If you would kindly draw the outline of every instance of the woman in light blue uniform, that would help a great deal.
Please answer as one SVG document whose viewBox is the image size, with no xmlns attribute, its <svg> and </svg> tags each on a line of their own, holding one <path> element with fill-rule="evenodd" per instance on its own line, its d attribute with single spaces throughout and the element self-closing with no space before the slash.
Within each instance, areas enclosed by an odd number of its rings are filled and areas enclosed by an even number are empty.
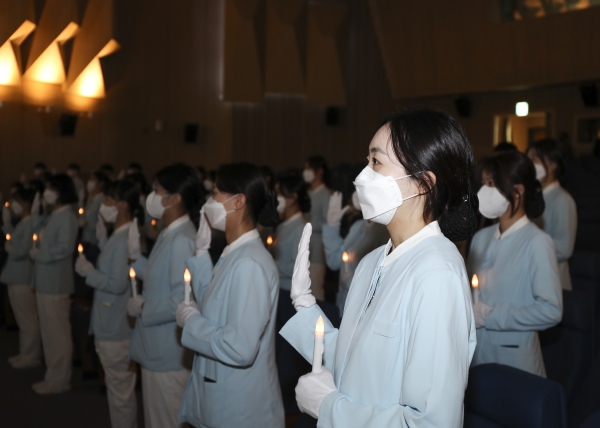
<svg viewBox="0 0 600 428">
<path fill-rule="evenodd" d="M 9 363 L 16 368 L 34 367 L 40 365 L 42 353 L 40 330 L 35 292 L 31 285 L 33 265 L 29 256 L 29 251 L 32 247 L 32 238 L 34 231 L 34 220 L 31 214 L 31 208 L 36 192 L 32 189 L 22 189 L 16 191 L 13 195 L 12 209 L 16 204 L 20 207 L 21 219 L 11 233 L 11 239 L 5 242 L 5 249 L 8 254 L 8 258 L 2 270 L 0 282 L 7 284 L 10 302 L 19 330 L 19 354 L 8 359 Z"/>
<path fill-rule="evenodd" d="M 284 428 L 284 415 L 275 362 L 275 322 L 279 285 L 277 269 L 272 258 L 265 248 L 256 229 L 257 222 L 269 227 L 277 222 L 276 197 L 268 193 L 265 180 L 259 168 L 247 163 L 223 165 L 218 171 L 212 198 L 207 201 L 203 209 L 212 227 L 224 231 L 228 244 L 215 267 L 211 281 L 197 305 L 180 303 L 177 309 L 177 321 L 183 326 L 182 344 L 198 353 L 195 358 L 193 372 L 186 390 L 181 410 L 180 423 L 187 422 L 196 427 L 241 427 Z"/>
<path fill-rule="evenodd" d="M 551 139 L 546 139 L 531 143 L 527 151 L 528 155 L 533 162 L 536 170 L 536 177 L 542 184 L 545 207 L 543 215 L 533 221 L 553 239 L 555 245 L 562 288 L 568 290 L 572 288 L 568 261 L 573 253 L 577 230 L 577 211 L 575 202 L 571 195 L 561 186 L 558 180 L 564 175 L 565 165 L 558 141 Z"/>
<path fill-rule="evenodd" d="M 84 253 L 88 259 L 94 263 L 99 253 L 98 242 L 96 235 L 96 229 L 98 221 L 99 210 L 105 198 L 103 191 L 106 186 L 111 182 L 109 178 L 103 171 L 94 171 L 91 175 L 86 187 L 88 195 L 83 217 L 79 219 L 82 226 L 82 232 L 81 239 L 84 249 Z"/>
<path fill-rule="evenodd" d="M 313 156 L 306 161 L 303 173 L 303 179 L 309 186 L 309 193 L 311 200 L 310 222 L 313 226 L 313 236 L 310 243 L 311 247 L 310 252 L 312 289 L 316 298 L 320 300 L 325 300 L 324 287 L 324 282 L 326 270 L 326 266 L 325 253 L 323 243 L 322 228 L 327 220 L 327 214 L 329 203 L 330 192 L 326 186 L 327 182 L 328 168 L 327 162 L 325 158 L 321 156 Z"/>
<path fill-rule="evenodd" d="M 194 255 L 196 230 L 188 215 L 191 210 L 197 209 L 200 195 L 197 176 L 192 168 L 182 165 L 173 165 L 158 171 L 153 187 L 154 191 L 147 198 L 147 209 L 153 218 L 164 220 L 166 227 L 160 234 L 148 259 L 141 256 L 138 228 L 132 228 L 128 247 L 129 258 L 135 261 L 132 266 L 140 279 L 144 281 L 143 293 L 128 299 L 128 314 L 137 319 L 131 345 L 130 357 L 142 366 L 142 386 L 145 424 L 147 428 L 166 428 L 179 426 L 178 417 L 184 390 L 189 378 L 192 354 L 181 345 L 181 331 L 177 326 L 175 316 L 176 305 L 184 298 L 184 274 L 187 260 Z"/>
<path fill-rule="evenodd" d="M 98 235 L 101 250 L 96 268 L 82 255 L 76 260 L 75 271 L 86 279 L 86 284 L 94 289 L 94 296 L 89 334 L 94 335 L 97 354 L 104 369 L 111 423 L 112 428 L 137 428 L 137 405 L 135 393 L 136 373 L 130 369 L 129 352 L 133 330 L 133 322 L 127 317 L 127 302 L 132 293 L 127 255 L 128 233 L 134 217 L 143 213 L 139 204 L 139 193 L 134 183 L 126 181 L 120 181 L 110 184 L 104 189 L 105 199 L 99 211 L 105 222 L 112 226 L 113 232 L 108 240 Z"/>
<path fill-rule="evenodd" d="M 32 283 L 35 290 L 43 349 L 47 369 L 43 381 L 34 384 L 32 388 L 39 394 L 51 394 L 69 391 L 72 365 L 72 343 L 70 317 L 70 295 L 74 290 L 73 259 L 77 235 L 77 219 L 72 205 L 78 201 L 73 181 L 65 174 L 50 176 L 43 198 L 51 213 L 42 226 L 36 246 L 30 250 L 30 256 L 34 263 L 33 278 Z"/>
<path fill-rule="evenodd" d="M 346 210 L 342 209 L 342 193 L 336 192 L 330 199 L 327 224 L 323 225 L 323 239 L 326 257 L 327 265 L 331 270 L 339 270 L 339 286 L 337 296 L 337 305 L 342 317 L 344 311 L 345 303 L 350 285 L 356 269 L 362 258 L 375 249 L 385 244 L 389 239 L 389 234 L 385 226 L 363 219 L 357 193 L 353 193 Z M 340 234 L 343 219 L 351 224 L 345 235 Z"/>
<path fill-rule="evenodd" d="M 325 319 L 323 368 L 300 378 L 295 391 L 300 410 L 318 419 L 318 427 L 463 427 L 463 400 L 471 360 L 475 347 L 475 331 L 468 280 L 463 260 L 452 240 L 464 240 L 474 232 L 476 225 L 476 202 L 468 187 L 473 163 L 471 147 L 460 125 L 444 112 L 423 109 L 397 113 L 388 118 L 372 139 L 369 148 L 369 164 L 357 177 L 355 183 L 364 218 L 387 226 L 391 239 L 386 246 L 373 251 L 360 262 L 351 284 L 340 329 L 336 329 Z M 319 316 L 326 318 L 310 292 L 308 253 L 310 228 L 307 224 L 301 243 L 291 294 L 297 313 L 280 332 L 309 362 L 313 360 L 315 325 Z"/>
<path fill-rule="evenodd" d="M 562 315 L 562 293 L 553 240 L 528 219 L 540 216 L 545 208 L 540 182 L 536 178 L 534 165 L 524 154 L 517 152 L 504 152 L 481 161 L 479 175 L 483 185 L 478 194 L 480 203 L 479 209 L 486 218 L 499 218 L 499 223 L 481 230 L 473 238 L 468 259 L 468 270 L 470 275 L 476 274 L 479 280 L 480 302 L 474 302 L 478 344 L 472 364 L 498 363 L 515 367 L 540 376 L 546 376 L 537 332 L 551 327 L 560 322 Z"/>
</svg>

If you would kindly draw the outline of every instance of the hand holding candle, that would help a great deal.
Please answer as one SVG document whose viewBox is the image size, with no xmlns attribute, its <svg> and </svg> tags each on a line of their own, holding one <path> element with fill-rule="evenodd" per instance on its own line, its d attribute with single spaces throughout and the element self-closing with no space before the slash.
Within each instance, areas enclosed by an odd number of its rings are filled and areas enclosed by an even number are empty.
<svg viewBox="0 0 600 428">
<path fill-rule="evenodd" d="M 477 275 L 475 274 L 472 279 L 473 297 L 473 303 L 476 304 L 480 302 L 480 298 L 479 281 Z"/>
<path fill-rule="evenodd" d="M 191 285 L 191 275 L 188 269 L 186 267 L 184 274 L 185 289 L 184 290 L 184 301 L 186 305 L 190 305 Z"/>
<path fill-rule="evenodd" d="M 322 369 L 322 359 L 324 351 L 324 322 L 322 316 L 319 316 L 316 325 L 315 334 L 315 338 L 313 356 L 312 369 L 312 373 L 320 373 Z"/>
<path fill-rule="evenodd" d="M 135 271 L 131 266 L 129 273 L 131 283 L 132 293 L 132 297 L 136 297 L 137 296 L 137 292 L 136 275 Z"/>
</svg>

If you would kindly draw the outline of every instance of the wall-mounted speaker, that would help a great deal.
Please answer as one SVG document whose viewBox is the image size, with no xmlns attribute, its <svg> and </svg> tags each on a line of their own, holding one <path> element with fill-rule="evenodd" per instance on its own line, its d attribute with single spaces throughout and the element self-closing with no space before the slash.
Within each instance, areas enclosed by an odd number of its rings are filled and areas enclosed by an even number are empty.
<svg viewBox="0 0 600 428">
<path fill-rule="evenodd" d="M 469 98 L 465 97 L 460 97 L 454 100 L 456 110 L 459 117 L 463 118 L 467 118 L 471 117 L 471 112 L 472 108 L 471 101 Z"/>
<path fill-rule="evenodd" d="M 598 90 L 595 84 L 586 85 L 580 86 L 580 91 L 583 102 L 585 107 L 598 107 Z"/>
<path fill-rule="evenodd" d="M 337 126 L 339 123 L 340 109 L 337 107 L 327 107 L 325 113 L 325 121 L 327 126 Z"/>
<path fill-rule="evenodd" d="M 198 124 L 194 123 L 189 123 L 184 125 L 184 142 L 188 144 L 192 144 L 197 142 L 198 140 L 199 128 Z"/>
<path fill-rule="evenodd" d="M 78 115 L 64 113 L 60 115 L 58 126 L 59 128 L 59 135 L 66 137 L 73 137 L 75 134 L 78 119 Z"/>
</svg>

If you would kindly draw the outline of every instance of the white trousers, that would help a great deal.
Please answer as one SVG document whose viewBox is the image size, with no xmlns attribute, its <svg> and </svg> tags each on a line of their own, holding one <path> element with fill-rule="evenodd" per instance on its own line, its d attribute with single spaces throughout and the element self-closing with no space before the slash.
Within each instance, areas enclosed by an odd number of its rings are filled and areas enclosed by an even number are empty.
<svg viewBox="0 0 600 428">
<path fill-rule="evenodd" d="M 156 372 L 147 370 L 142 367 L 142 386 L 145 424 L 145 428 L 178 428 L 188 424 L 180 425 L 178 422 L 180 410 L 186 385 L 187 385 L 191 372 L 188 370 L 165 372 Z"/>
<path fill-rule="evenodd" d="M 311 263 L 310 268 L 311 290 L 314 297 L 319 300 L 325 300 L 324 286 L 324 282 L 326 270 L 326 264 L 315 264 Z"/>
<path fill-rule="evenodd" d="M 20 350 L 19 355 L 22 359 L 32 362 L 37 362 L 41 361 L 42 351 L 40 328 L 36 298 L 36 294 L 32 287 L 28 285 L 8 285 L 8 294 L 11 306 L 13 310 L 17 324 L 19 328 L 19 346 Z"/>
<path fill-rule="evenodd" d="M 40 323 L 40 328 L 44 355 L 47 368 L 44 380 L 61 386 L 70 384 L 72 368 L 72 358 L 73 348 L 69 315 L 70 311 L 70 299 L 68 294 L 52 294 L 36 293 L 36 297 Z"/>
<path fill-rule="evenodd" d="M 131 340 L 119 341 L 104 341 L 96 340 L 95 343 L 96 350 L 105 373 L 105 377 L 111 424 L 111 428 L 137 428 L 137 404 L 135 392 L 136 377 L 135 364 L 130 364 L 129 355 L 129 351 Z"/>
</svg>

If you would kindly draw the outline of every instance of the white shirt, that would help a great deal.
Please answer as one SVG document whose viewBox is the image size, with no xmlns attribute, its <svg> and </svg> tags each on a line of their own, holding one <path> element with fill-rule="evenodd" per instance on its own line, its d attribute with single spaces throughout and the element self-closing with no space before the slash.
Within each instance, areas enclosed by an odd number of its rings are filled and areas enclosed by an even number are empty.
<svg viewBox="0 0 600 428">
<path fill-rule="evenodd" d="M 288 224 L 289 223 L 302 216 L 302 214 L 303 213 L 299 212 L 293 215 L 288 219 L 283 222 L 282 225 Z"/>
<path fill-rule="evenodd" d="M 118 228 L 114 230 L 113 234 L 115 234 L 121 231 L 129 228 L 132 223 L 131 221 L 124 224 L 122 225 Z"/>
<path fill-rule="evenodd" d="M 238 238 L 233 242 L 227 246 L 225 248 L 222 253 L 221 258 L 225 257 L 234 250 L 247 242 L 260 236 L 257 230 L 254 229 L 250 231 L 245 233 Z"/>
<path fill-rule="evenodd" d="M 171 223 L 164 231 L 164 235 L 166 236 L 171 231 L 177 228 L 186 222 L 190 220 L 190 219 L 189 215 L 185 214 L 176 220 Z"/>
<path fill-rule="evenodd" d="M 437 220 L 427 225 L 417 233 L 402 243 L 390 253 L 388 252 L 392 246 L 392 241 L 390 239 L 385 249 L 384 255 L 385 254 L 382 266 L 386 266 L 390 265 L 409 250 L 425 239 L 429 237 L 438 235 L 442 233 Z"/>
<path fill-rule="evenodd" d="M 516 222 L 503 233 L 500 232 L 499 228 L 499 224 L 496 226 L 496 230 L 494 234 L 495 239 L 503 239 L 507 237 L 511 234 L 517 231 L 530 222 L 530 221 L 526 215 L 523 216 L 523 217 Z"/>
</svg>

